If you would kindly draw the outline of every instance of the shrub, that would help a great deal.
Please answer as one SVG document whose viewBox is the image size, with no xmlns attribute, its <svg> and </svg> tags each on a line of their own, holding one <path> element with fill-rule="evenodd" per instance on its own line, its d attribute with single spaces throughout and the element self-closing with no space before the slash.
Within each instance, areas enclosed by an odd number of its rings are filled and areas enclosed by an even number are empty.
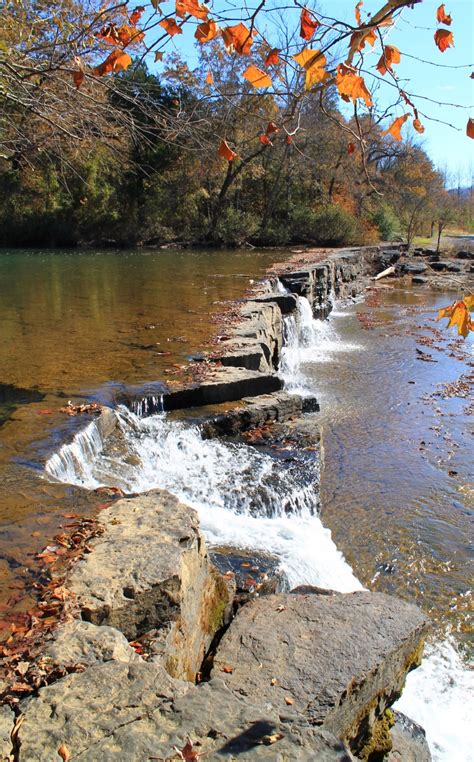
<svg viewBox="0 0 474 762">
<path fill-rule="evenodd" d="M 249 212 L 242 211 L 233 207 L 227 207 L 220 215 L 215 228 L 214 235 L 214 240 L 218 243 L 227 246 L 235 247 L 240 246 L 254 236 L 258 229 L 259 225 L 258 217 Z"/>
<path fill-rule="evenodd" d="M 331 246 L 337 246 L 354 243 L 363 239 L 363 234 L 358 222 L 352 214 L 340 207 L 333 205 L 328 205 L 315 210 L 307 207 L 300 207 L 295 210 L 292 216 L 292 233 L 295 240 L 302 242 L 316 243 Z"/>
<path fill-rule="evenodd" d="M 383 240 L 391 240 L 400 230 L 400 222 L 392 208 L 387 204 L 383 203 L 371 217 L 371 222 L 376 225 L 379 231 L 380 237 Z"/>
</svg>

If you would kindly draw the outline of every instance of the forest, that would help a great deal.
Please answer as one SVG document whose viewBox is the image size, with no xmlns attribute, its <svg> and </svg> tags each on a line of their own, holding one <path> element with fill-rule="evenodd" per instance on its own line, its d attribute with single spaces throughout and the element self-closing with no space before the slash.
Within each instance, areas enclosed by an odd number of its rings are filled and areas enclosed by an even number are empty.
<svg viewBox="0 0 474 762">
<path fill-rule="evenodd" d="M 0 157 L 0 244 L 4 246 L 74 246 L 211 245 L 219 246 L 309 244 L 336 246 L 397 238 L 411 243 L 415 235 L 432 236 L 449 226 L 469 231 L 473 224 L 472 188 L 447 192 L 453 180 L 436 170 L 423 147 L 422 127 L 416 108 L 402 89 L 401 98 L 414 109 L 415 119 L 400 132 L 408 114 L 384 131 L 383 124 L 395 113 L 379 99 L 379 85 L 353 96 L 353 112 L 343 103 L 349 99 L 323 69 L 320 59 L 302 98 L 297 92 L 303 73 L 285 66 L 275 70 L 283 87 L 277 92 L 264 89 L 247 75 L 266 56 L 267 63 L 279 57 L 264 40 L 248 44 L 242 55 L 228 55 L 218 40 L 209 38 L 196 66 L 190 66 L 176 52 L 155 54 L 155 61 L 164 61 L 160 75 L 149 69 L 142 56 L 143 34 L 128 25 L 102 27 L 92 38 L 109 52 L 112 32 L 129 54 L 115 51 L 91 73 L 102 76 L 115 55 L 113 77 L 87 76 L 82 68 L 71 75 L 72 35 L 81 4 L 58 2 L 54 43 L 50 37 L 47 14 L 38 9 L 25 47 L 25 27 L 29 19 L 18 12 L 19 3 L 12 3 L 0 42 L 0 82 L 2 142 Z M 300 35 L 309 40 L 320 22 L 305 19 L 303 11 Z M 382 73 L 392 70 L 394 46 L 385 46 Z M 5 51 L 23 51 L 24 59 L 8 59 Z M 358 47 L 359 53 L 372 30 L 368 26 Z M 315 52 L 307 49 L 293 58 L 309 66 L 300 57 Z M 358 111 L 356 98 L 363 98 L 367 108 Z M 126 21 L 140 19 L 141 6 Z M 96 62 L 101 50 L 88 54 Z M 116 67 L 117 56 L 128 60 Z M 290 49 L 294 39 L 280 43 Z M 66 38 L 62 49 L 56 35 Z"/>
</svg>

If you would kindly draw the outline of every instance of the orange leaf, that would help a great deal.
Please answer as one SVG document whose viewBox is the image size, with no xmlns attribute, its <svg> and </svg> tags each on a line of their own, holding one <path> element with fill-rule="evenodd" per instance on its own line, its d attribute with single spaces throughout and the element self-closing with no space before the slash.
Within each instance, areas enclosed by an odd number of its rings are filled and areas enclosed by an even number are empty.
<svg viewBox="0 0 474 762">
<path fill-rule="evenodd" d="M 363 1 L 359 0 L 355 8 L 355 15 L 356 21 L 359 26 L 361 25 L 361 16 L 360 9 L 363 5 Z"/>
<path fill-rule="evenodd" d="M 320 25 L 319 21 L 313 19 L 307 9 L 303 9 L 301 13 L 300 24 L 300 35 L 303 39 L 307 41 L 311 40 L 313 36 L 315 31 Z"/>
<path fill-rule="evenodd" d="M 237 157 L 237 153 L 232 150 L 228 144 L 227 141 L 223 140 L 220 145 L 218 150 L 218 154 L 224 158 L 229 161 L 233 161 Z"/>
<path fill-rule="evenodd" d="M 347 151 L 349 155 L 351 155 L 355 152 L 355 148 L 356 148 L 354 143 L 350 142 L 349 144 L 348 142 Z"/>
<path fill-rule="evenodd" d="M 95 34 L 97 38 L 105 42 L 115 45 L 118 41 L 118 36 L 117 29 L 115 25 L 111 23 L 101 29 L 101 31 Z"/>
<path fill-rule="evenodd" d="M 400 54 L 399 49 L 395 47 L 387 44 L 384 48 L 383 53 L 377 64 L 377 69 L 381 75 L 385 75 L 386 71 L 392 71 L 392 65 L 400 62 Z"/>
<path fill-rule="evenodd" d="M 305 89 L 310 90 L 314 85 L 324 81 L 329 76 L 325 69 L 326 59 L 323 53 L 318 50 L 304 49 L 298 54 L 292 57 L 306 70 L 305 83 Z"/>
<path fill-rule="evenodd" d="M 290 697 L 285 697 L 285 703 L 288 705 L 293 705 L 294 703 L 294 699 Z"/>
<path fill-rule="evenodd" d="M 139 22 L 141 16 L 145 10 L 145 6 L 139 6 L 135 8 L 130 16 L 130 22 L 133 26 L 134 25 Z"/>
<path fill-rule="evenodd" d="M 122 50 L 115 49 L 102 64 L 93 69 L 93 74 L 100 76 L 104 76 L 105 74 L 114 73 L 126 70 L 131 65 L 132 61 L 130 56 Z"/>
<path fill-rule="evenodd" d="M 160 51 L 154 53 L 154 60 L 155 62 L 162 61 L 164 56 L 163 52 L 158 52 Z"/>
<path fill-rule="evenodd" d="M 76 88 L 79 89 L 85 77 L 85 75 L 83 71 L 79 70 L 80 71 L 74 71 L 73 74 L 73 81 Z"/>
<path fill-rule="evenodd" d="M 291 145 L 293 141 L 293 136 L 288 134 L 287 133 L 285 140 L 286 145 Z"/>
<path fill-rule="evenodd" d="M 348 101 L 352 99 L 354 103 L 359 98 L 363 99 L 367 107 L 372 106 L 372 100 L 363 78 L 357 75 L 356 71 L 344 64 L 339 64 L 337 68 L 337 73 L 335 82 L 339 92 L 344 101 Z"/>
<path fill-rule="evenodd" d="M 174 36 L 178 34 L 182 34 L 182 29 L 178 25 L 174 19 L 165 19 L 161 21 L 160 20 L 159 24 L 170 36 Z"/>
<path fill-rule="evenodd" d="M 144 40 L 144 33 L 135 27 L 124 25 L 117 30 L 117 40 L 121 45 L 126 46 L 132 43 L 138 43 Z"/>
<path fill-rule="evenodd" d="M 203 23 L 198 26 L 194 35 L 197 41 L 201 44 L 203 44 L 210 41 L 216 37 L 218 33 L 218 29 L 215 20 L 210 20 Z"/>
<path fill-rule="evenodd" d="M 222 665 L 224 666 L 220 669 L 225 673 L 230 674 L 232 674 L 234 670 L 234 667 L 229 665 Z"/>
<path fill-rule="evenodd" d="M 469 118 L 467 123 L 466 132 L 467 136 L 474 139 L 474 120 L 473 118 Z"/>
<path fill-rule="evenodd" d="M 250 31 L 241 22 L 240 24 L 222 29 L 222 35 L 227 52 L 231 53 L 234 51 L 241 55 L 248 55 L 253 41 Z"/>
<path fill-rule="evenodd" d="M 70 761 L 70 752 L 69 750 L 63 742 L 58 749 L 57 751 L 58 755 L 62 758 L 64 762 L 68 762 L 69 759 Z"/>
<path fill-rule="evenodd" d="M 272 80 L 265 72 L 261 70 L 257 67 L 252 64 L 246 70 L 243 74 L 243 76 L 250 84 L 256 88 L 264 88 L 272 86 Z"/>
<path fill-rule="evenodd" d="M 415 118 L 413 122 L 413 126 L 416 131 L 421 134 L 423 134 L 425 130 L 424 126 L 423 126 L 418 118 Z"/>
<path fill-rule="evenodd" d="M 437 29 L 434 36 L 435 42 L 440 51 L 443 52 L 448 48 L 454 45 L 454 40 L 453 33 L 448 30 L 444 29 Z"/>
<path fill-rule="evenodd" d="M 214 82 L 214 78 L 212 72 L 209 70 L 206 77 L 206 82 L 208 85 L 212 85 Z"/>
<path fill-rule="evenodd" d="M 445 7 L 444 2 L 443 4 L 439 6 L 437 10 L 436 17 L 438 23 L 443 23 L 449 26 L 452 22 L 452 18 L 450 15 L 446 15 L 445 11 Z"/>
<path fill-rule="evenodd" d="M 354 32 L 351 37 L 350 44 L 350 48 L 355 47 L 359 51 L 363 50 L 366 43 L 370 44 L 373 47 L 377 38 L 376 30 L 373 28 L 369 30 L 361 32 Z"/>
<path fill-rule="evenodd" d="M 383 136 L 389 134 L 397 140 L 402 141 L 401 128 L 411 114 L 406 114 L 396 119 L 392 124 L 391 124 L 389 128 L 382 133 Z"/>
<path fill-rule="evenodd" d="M 176 0 L 176 15 L 181 18 L 184 18 L 188 14 L 200 20 L 206 21 L 210 10 L 205 5 L 201 5 L 197 0 Z"/>
<path fill-rule="evenodd" d="M 278 64 L 280 60 L 279 57 L 280 49 L 276 48 L 273 48 L 270 52 L 265 60 L 265 65 L 267 66 L 274 65 Z"/>
<path fill-rule="evenodd" d="M 266 134 L 268 135 L 274 133 L 272 134 L 276 134 L 280 131 L 279 130 L 278 126 L 273 122 L 269 122 L 266 129 Z"/>
<path fill-rule="evenodd" d="M 262 134 L 259 136 L 259 140 L 262 144 L 266 145 L 273 146 L 273 144 L 267 134 Z"/>
<path fill-rule="evenodd" d="M 468 305 L 465 300 L 455 302 L 447 307 L 439 310 L 437 320 L 445 318 L 450 318 L 447 327 L 448 329 L 455 325 L 458 327 L 458 334 L 466 338 L 469 332 L 470 331 L 474 330 L 473 324 L 470 317 Z"/>
</svg>

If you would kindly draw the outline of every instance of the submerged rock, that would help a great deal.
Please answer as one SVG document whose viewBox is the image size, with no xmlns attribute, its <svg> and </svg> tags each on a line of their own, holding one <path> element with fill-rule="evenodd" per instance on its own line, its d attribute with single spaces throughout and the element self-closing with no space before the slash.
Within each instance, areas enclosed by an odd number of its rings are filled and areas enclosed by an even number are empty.
<svg viewBox="0 0 474 762">
<path fill-rule="evenodd" d="M 69 589 L 75 593 L 83 619 L 97 625 L 107 625 L 119 629 L 129 641 L 155 628 L 160 628 L 163 647 L 163 663 L 173 676 L 194 680 L 207 650 L 216 632 L 222 625 L 230 605 L 228 588 L 209 560 L 195 511 L 164 490 L 155 490 L 137 497 L 118 501 L 99 515 L 99 522 L 105 532 L 90 543 L 91 552 L 73 568 L 66 582 Z"/>
<path fill-rule="evenodd" d="M 306 594 L 283 594 L 255 599 L 241 609 L 219 645 L 214 661 L 213 676 L 231 664 L 232 672 L 225 675 L 226 683 L 236 696 L 257 696 L 282 717 L 301 715 L 311 724 L 327 730 L 348 744 L 353 752 L 367 759 L 376 751 L 384 753 L 390 749 L 389 727 L 384 712 L 401 694 L 407 672 L 419 664 L 428 624 L 426 617 L 415 606 L 379 593 L 357 592 L 349 594 L 334 593 L 330 595 Z"/>
</svg>

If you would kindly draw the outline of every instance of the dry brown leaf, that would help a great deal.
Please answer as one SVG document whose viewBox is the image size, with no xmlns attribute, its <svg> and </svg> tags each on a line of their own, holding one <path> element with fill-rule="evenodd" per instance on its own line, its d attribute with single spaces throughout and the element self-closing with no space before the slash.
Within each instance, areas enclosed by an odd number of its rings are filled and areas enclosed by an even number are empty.
<svg viewBox="0 0 474 762">
<path fill-rule="evenodd" d="M 63 762 L 68 762 L 68 760 L 70 760 L 71 755 L 69 750 L 63 742 L 58 749 L 58 755 L 65 761 Z"/>
</svg>

